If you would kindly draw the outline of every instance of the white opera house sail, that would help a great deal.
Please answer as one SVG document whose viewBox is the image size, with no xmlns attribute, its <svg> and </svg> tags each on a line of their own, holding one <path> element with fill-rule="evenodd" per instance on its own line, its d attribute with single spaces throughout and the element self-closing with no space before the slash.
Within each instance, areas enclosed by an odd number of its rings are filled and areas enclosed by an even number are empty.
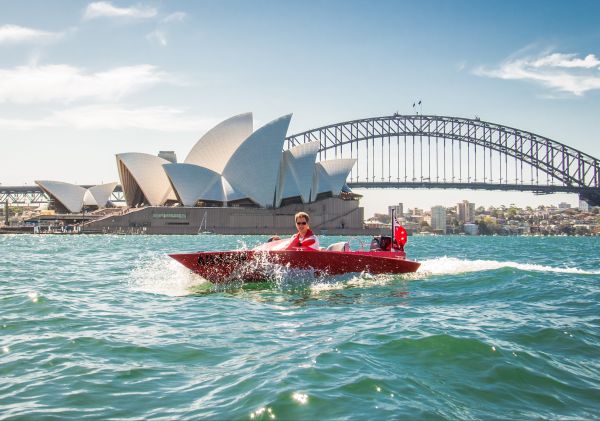
<svg viewBox="0 0 600 421">
<path fill-rule="evenodd" d="M 53 201 L 55 209 L 60 212 L 79 213 L 85 208 L 95 209 L 99 208 L 103 208 L 110 204 L 110 197 L 117 185 L 116 182 L 98 185 L 87 188 L 74 184 L 59 181 L 41 180 L 34 181 L 50 198 Z"/>
<path fill-rule="evenodd" d="M 314 169 L 317 154 L 320 148 L 320 141 L 314 141 L 309 143 L 301 144 L 283 152 L 280 166 L 278 184 L 275 204 L 278 208 L 285 199 L 299 199 L 303 203 L 309 203 Z"/>
<path fill-rule="evenodd" d="M 117 165 L 124 195 L 128 206 L 133 207 L 143 205 L 148 205 L 157 206 L 166 204 L 169 200 L 176 201 L 176 197 L 162 166 L 170 162 L 155 155 L 140 153 L 124 153 L 116 155 Z"/>
<path fill-rule="evenodd" d="M 316 162 L 320 144 L 317 140 L 282 151 L 292 115 L 286 115 L 272 121 L 253 131 L 253 113 L 244 113 L 232 117 L 220 123 L 201 137 L 192 148 L 183 163 L 172 163 L 156 156 L 140 153 L 126 153 L 116 155 L 119 175 L 128 206 L 150 205 L 157 206 L 166 205 L 176 202 L 184 206 L 249 206 L 266 208 L 279 207 L 286 203 L 309 203 L 315 201 L 319 195 L 339 196 L 356 159 L 344 159 Z"/>
</svg>

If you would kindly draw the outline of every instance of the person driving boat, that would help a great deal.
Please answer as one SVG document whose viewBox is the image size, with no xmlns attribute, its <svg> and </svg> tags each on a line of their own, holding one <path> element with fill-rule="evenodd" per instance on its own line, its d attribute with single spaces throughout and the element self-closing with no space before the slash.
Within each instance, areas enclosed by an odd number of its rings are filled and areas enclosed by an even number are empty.
<svg viewBox="0 0 600 421">
<path fill-rule="evenodd" d="M 287 246 L 287 250 L 292 249 L 302 248 L 319 250 L 319 242 L 317 237 L 315 236 L 308 223 L 310 218 L 306 212 L 298 212 L 295 216 L 295 223 L 298 232 L 292 236 L 291 243 Z"/>
<path fill-rule="evenodd" d="M 270 237 L 267 242 L 256 247 L 255 250 L 288 250 L 309 249 L 320 250 L 318 238 L 314 234 L 309 225 L 309 215 L 305 212 L 299 212 L 295 214 L 295 222 L 297 230 L 297 233 L 290 238 L 282 239 L 277 235 Z"/>
</svg>

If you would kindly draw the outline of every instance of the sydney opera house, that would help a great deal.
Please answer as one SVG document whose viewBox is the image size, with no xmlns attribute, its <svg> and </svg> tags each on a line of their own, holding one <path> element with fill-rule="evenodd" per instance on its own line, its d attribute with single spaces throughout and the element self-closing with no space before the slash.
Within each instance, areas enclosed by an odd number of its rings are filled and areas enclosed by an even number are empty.
<svg viewBox="0 0 600 421">
<path fill-rule="evenodd" d="M 317 161 L 320 142 L 311 142 L 283 150 L 291 115 L 282 116 L 253 131 L 253 113 L 245 113 L 227 119 L 210 130 L 198 140 L 181 163 L 177 161 L 174 153 L 158 156 L 135 152 L 120 153 L 116 155 L 116 164 L 127 209 L 86 224 L 87 229 L 108 232 L 140 230 L 147 233 L 195 233 L 202 231 L 225 233 L 268 233 L 278 230 L 283 232 L 293 229 L 290 216 L 303 209 L 312 215 L 311 225 L 321 231 L 344 232 L 362 229 L 363 209 L 358 207 L 358 195 L 353 194 L 346 185 L 346 180 L 355 163 L 355 159 L 340 159 Z M 117 182 L 88 188 L 53 181 L 37 181 L 38 185 L 52 198 L 56 208 L 67 212 L 78 212 L 85 208 L 101 209 L 110 205 L 109 198 Z"/>
</svg>

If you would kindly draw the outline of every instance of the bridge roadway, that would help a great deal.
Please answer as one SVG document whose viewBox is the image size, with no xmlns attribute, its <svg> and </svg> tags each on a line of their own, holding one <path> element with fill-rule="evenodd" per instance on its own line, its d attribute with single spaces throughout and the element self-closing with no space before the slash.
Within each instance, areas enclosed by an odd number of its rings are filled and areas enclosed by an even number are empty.
<svg viewBox="0 0 600 421">
<path fill-rule="evenodd" d="M 433 182 L 418 181 L 412 182 L 379 182 L 373 181 L 371 182 L 348 182 L 347 185 L 351 188 L 406 189 L 412 188 L 441 189 L 457 189 L 480 190 L 520 191 L 531 192 L 540 195 L 550 194 L 559 192 L 570 193 L 580 193 L 587 190 L 590 194 L 596 192 L 594 188 L 583 189 L 579 187 L 571 186 L 535 185 L 523 184 L 502 184 L 480 183 L 475 182 L 467 183 Z"/>
</svg>

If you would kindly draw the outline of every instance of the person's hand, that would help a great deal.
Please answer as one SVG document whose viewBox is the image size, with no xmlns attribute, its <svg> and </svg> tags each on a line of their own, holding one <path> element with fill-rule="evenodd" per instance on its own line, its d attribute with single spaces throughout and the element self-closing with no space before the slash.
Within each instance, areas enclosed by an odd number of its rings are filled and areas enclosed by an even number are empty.
<svg viewBox="0 0 600 421">
<path fill-rule="evenodd" d="M 267 242 L 277 241 L 281 239 L 278 235 L 273 235 L 275 236 L 270 237 Z"/>
</svg>

